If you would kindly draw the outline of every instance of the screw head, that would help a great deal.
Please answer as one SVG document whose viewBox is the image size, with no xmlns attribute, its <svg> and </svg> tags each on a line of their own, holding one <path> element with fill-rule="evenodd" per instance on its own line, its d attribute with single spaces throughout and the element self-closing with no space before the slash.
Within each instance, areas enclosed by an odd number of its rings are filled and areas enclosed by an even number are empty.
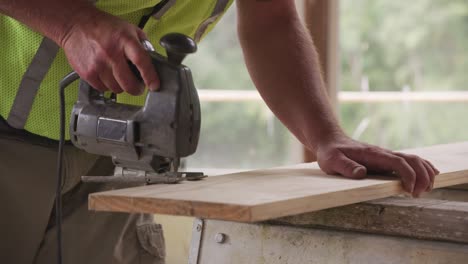
<svg viewBox="0 0 468 264">
<path fill-rule="evenodd" d="M 221 233 L 217 233 L 215 236 L 215 241 L 218 243 L 224 243 L 226 240 L 227 236 L 225 234 Z"/>
<path fill-rule="evenodd" d="M 202 227 L 199 223 L 196 227 L 196 229 L 199 233 L 202 229 Z"/>
</svg>

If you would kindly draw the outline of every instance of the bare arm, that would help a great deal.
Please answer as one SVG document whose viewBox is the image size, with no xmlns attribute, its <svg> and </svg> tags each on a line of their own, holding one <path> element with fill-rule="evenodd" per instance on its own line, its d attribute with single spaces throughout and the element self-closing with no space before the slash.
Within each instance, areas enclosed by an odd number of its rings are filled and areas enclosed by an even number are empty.
<svg viewBox="0 0 468 264">
<path fill-rule="evenodd" d="M 326 95 L 316 52 L 312 40 L 299 19 L 295 6 L 294 0 L 265 0 L 261 1 L 243 0 L 237 0 L 239 19 L 238 30 L 247 66 L 252 79 L 263 98 L 273 112 L 306 147 L 317 155 L 319 164 L 324 171 L 331 174 L 339 174 L 352 178 L 360 178 L 365 177 L 368 171 L 390 172 L 395 171 L 402 179 L 403 185 L 407 191 L 417 196 L 422 192 L 431 189 L 434 177 L 438 172 L 429 162 L 417 157 L 394 152 L 352 140 L 345 135 L 338 124 Z"/>
<path fill-rule="evenodd" d="M 80 20 L 85 20 L 98 12 L 96 8 L 87 0 L 41 0 L 37 1 L 29 0 L 0 0 L 0 12 L 16 19 L 33 29 L 52 39 L 57 43 L 62 43 L 66 33 L 69 32 L 73 25 Z"/>
<path fill-rule="evenodd" d="M 152 89 L 156 89 L 159 84 L 159 80 L 148 56 L 140 43 L 146 36 L 139 28 L 113 16 L 99 10 L 88 0 L 0 0 L 0 13 L 12 17 L 45 36 L 51 39 L 64 49 L 70 64 L 79 75 L 90 83 L 95 88 L 103 91 L 111 90 L 117 93 L 125 91 L 134 95 L 139 94 L 143 91 L 143 87 L 131 72 L 127 63 L 128 59 L 135 64 L 141 73 L 146 85 Z"/>
</svg>

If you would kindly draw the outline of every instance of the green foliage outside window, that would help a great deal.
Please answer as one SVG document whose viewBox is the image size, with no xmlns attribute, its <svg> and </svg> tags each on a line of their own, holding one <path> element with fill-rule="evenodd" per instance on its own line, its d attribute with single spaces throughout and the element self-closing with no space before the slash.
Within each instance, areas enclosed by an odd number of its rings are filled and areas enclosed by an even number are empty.
<svg viewBox="0 0 468 264">
<path fill-rule="evenodd" d="M 362 90 L 377 91 L 439 91 L 468 90 L 468 0 L 425 0 L 403 1 L 377 0 L 341 0 L 340 5 L 340 35 L 341 69 L 340 90 L 345 91 L 358 91 Z M 394 102 L 392 103 L 357 103 L 342 104 L 340 111 L 343 125 L 349 134 L 355 134 L 357 127 L 368 120 L 368 126 L 360 135 L 358 139 L 395 149 L 467 140 L 468 123 L 467 119 L 468 111 L 467 103 L 404 103 Z"/>
<path fill-rule="evenodd" d="M 424 0 L 402 1 L 380 0 L 340 0 L 340 60 L 341 73 L 339 82 L 341 91 L 403 91 L 440 91 L 467 90 L 468 76 L 468 0 Z M 196 155 L 188 160 L 189 167 L 246 168 L 276 166 L 300 161 L 301 150 L 289 132 L 274 118 L 262 102 L 224 102 L 206 103 L 202 103 L 202 131 L 200 145 Z M 467 140 L 468 120 L 468 103 L 426 103 L 390 102 L 386 103 L 341 103 L 339 112 L 342 124 L 348 134 L 360 140 L 386 147 L 396 149 Z M 232 8 L 212 33 L 208 35 L 201 45 L 198 53 L 187 60 L 186 64 L 190 66 L 199 89 L 255 90 L 247 73 L 237 38 L 235 8 Z"/>
</svg>

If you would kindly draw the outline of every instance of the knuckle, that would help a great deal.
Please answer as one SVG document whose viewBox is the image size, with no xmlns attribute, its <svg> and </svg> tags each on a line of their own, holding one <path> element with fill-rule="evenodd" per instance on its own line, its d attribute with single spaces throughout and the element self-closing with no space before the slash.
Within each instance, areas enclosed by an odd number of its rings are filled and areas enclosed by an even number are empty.
<svg viewBox="0 0 468 264">
<path fill-rule="evenodd" d="M 373 147 L 369 146 L 366 146 L 361 149 L 364 153 L 365 152 L 370 153 L 375 151 Z"/>
<path fill-rule="evenodd" d="M 408 169 L 404 168 L 406 169 L 402 169 L 398 170 L 398 174 L 405 180 L 409 182 L 415 182 L 417 177 L 417 175 L 414 170 L 409 168 Z"/>
<path fill-rule="evenodd" d="M 114 41 L 118 41 L 121 43 L 126 43 L 134 38 L 133 34 L 130 32 L 132 31 L 127 28 L 129 27 L 119 27 L 119 28 L 114 30 L 111 36 L 111 39 Z"/>
<path fill-rule="evenodd" d="M 343 156 L 340 150 L 335 148 L 334 148 L 329 151 L 329 155 L 330 159 L 338 159 L 336 158 L 342 159 L 343 157 Z"/>
<path fill-rule="evenodd" d="M 413 182 L 416 180 L 417 176 L 417 175 L 413 170 L 409 170 L 407 173 L 407 176 L 405 177 L 409 178 L 407 179 Z"/>
<path fill-rule="evenodd" d="M 366 146 L 361 149 L 361 150 L 364 155 L 365 153 L 367 157 L 371 159 L 374 157 L 380 156 L 384 153 L 381 150 L 375 147 L 371 146 Z"/>
<path fill-rule="evenodd" d="M 407 160 L 409 160 L 410 162 L 419 163 L 417 164 L 422 164 L 421 160 L 418 156 L 414 155 L 409 155 L 407 156 Z"/>
<path fill-rule="evenodd" d="M 333 166 L 330 161 L 331 160 L 320 160 L 319 158 L 318 163 L 318 164 L 321 170 L 327 174 L 332 174 L 334 173 Z"/>
<path fill-rule="evenodd" d="M 95 49 L 95 53 L 97 57 L 106 59 L 110 60 L 116 56 L 122 49 L 122 45 L 117 44 L 117 43 L 121 43 L 121 34 L 118 33 L 120 32 L 114 32 L 111 36 L 111 37 L 100 43 L 99 44 Z"/>
<path fill-rule="evenodd" d="M 150 65 L 149 58 L 145 53 L 138 52 L 140 53 L 135 54 L 137 55 L 132 60 L 135 65 L 139 65 L 142 71 L 145 72 L 149 70 L 148 67 Z"/>
<path fill-rule="evenodd" d="M 111 52 L 111 47 L 103 47 L 96 49 L 95 52 L 96 59 L 100 61 L 108 61 L 111 57 L 110 50 Z"/>
<path fill-rule="evenodd" d="M 319 152 L 317 158 L 323 162 L 331 162 L 339 156 L 340 152 L 340 151 L 336 149 L 332 149 L 325 152 Z"/>
<path fill-rule="evenodd" d="M 135 36 L 133 30 L 135 29 L 131 28 L 125 27 L 115 33 L 117 34 L 119 39 L 126 42 L 131 42 L 135 41 Z"/>
<path fill-rule="evenodd" d="M 89 67 L 81 72 L 80 75 L 83 78 L 88 81 L 94 80 L 98 78 L 97 70 L 92 67 Z"/>
<path fill-rule="evenodd" d="M 416 165 L 417 163 L 416 167 L 417 165 L 419 169 L 423 171 L 427 171 L 428 175 L 429 173 L 429 172 L 426 168 L 424 164 L 421 160 L 417 160 L 413 162 L 415 162 Z"/>
<path fill-rule="evenodd" d="M 399 156 L 393 156 L 392 158 L 391 156 L 392 163 L 393 161 L 396 165 L 397 164 L 401 165 L 405 163 L 406 161 L 405 159 Z"/>
<path fill-rule="evenodd" d="M 425 188 L 430 185 L 431 182 L 429 178 L 427 177 L 421 177 L 421 179 L 417 181 L 421 181 L 421 183 Z"/>
<path fill-rule="evenodd" d="M 92 75 L 92 77 L 98 77 L 99 73 L 100 72 L 101 72 L 104 67 L 104 62 L 103 61 L 99 59 L 95 59 L 87 68 L 85 71 L 90 75 Z"/>
<path fill-rule="evenodd" d="M 342 163 L 345 170 L 351 170 L 355 168 L 357 166 L 354 163 L 348 160 L 344 159 L 340 159 L 337 161 Z"/>
</svg>

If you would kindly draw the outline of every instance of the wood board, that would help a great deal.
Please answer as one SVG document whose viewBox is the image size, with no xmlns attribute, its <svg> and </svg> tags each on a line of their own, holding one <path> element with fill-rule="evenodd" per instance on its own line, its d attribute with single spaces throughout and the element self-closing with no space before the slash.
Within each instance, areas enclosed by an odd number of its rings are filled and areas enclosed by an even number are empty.
<svg viewBox="0 0 468 264">
<path fill-rule="evenodd" d="M 89 198 L 89 206 L 91 210 L 103 211 L 152 213 L 191 216 L 208 219 L 215 219 L 244 222 L 256 222 L 346 205 L 366 201 L 382 198 L 404 193 L 399 180 L 395 178 L 382 176 L 374 176 L 361 180 L 353 180 L 340 177 L 327 175 L 321 171 L 316 163 L 308 163 L 291 166 L 237 173 L 227 175 L 212 177 L 196 182 L 185 182 L 173 185 L 155 185 L 124 189 L 92 194 Z M 416 154 L 431 161 L 441 172 L 436 178 L 434 188 L 438 188 L 460 184 L 468 183 L 468 142 L 464 142 L 403 151 L 407 153 Z"/>
</svg>

